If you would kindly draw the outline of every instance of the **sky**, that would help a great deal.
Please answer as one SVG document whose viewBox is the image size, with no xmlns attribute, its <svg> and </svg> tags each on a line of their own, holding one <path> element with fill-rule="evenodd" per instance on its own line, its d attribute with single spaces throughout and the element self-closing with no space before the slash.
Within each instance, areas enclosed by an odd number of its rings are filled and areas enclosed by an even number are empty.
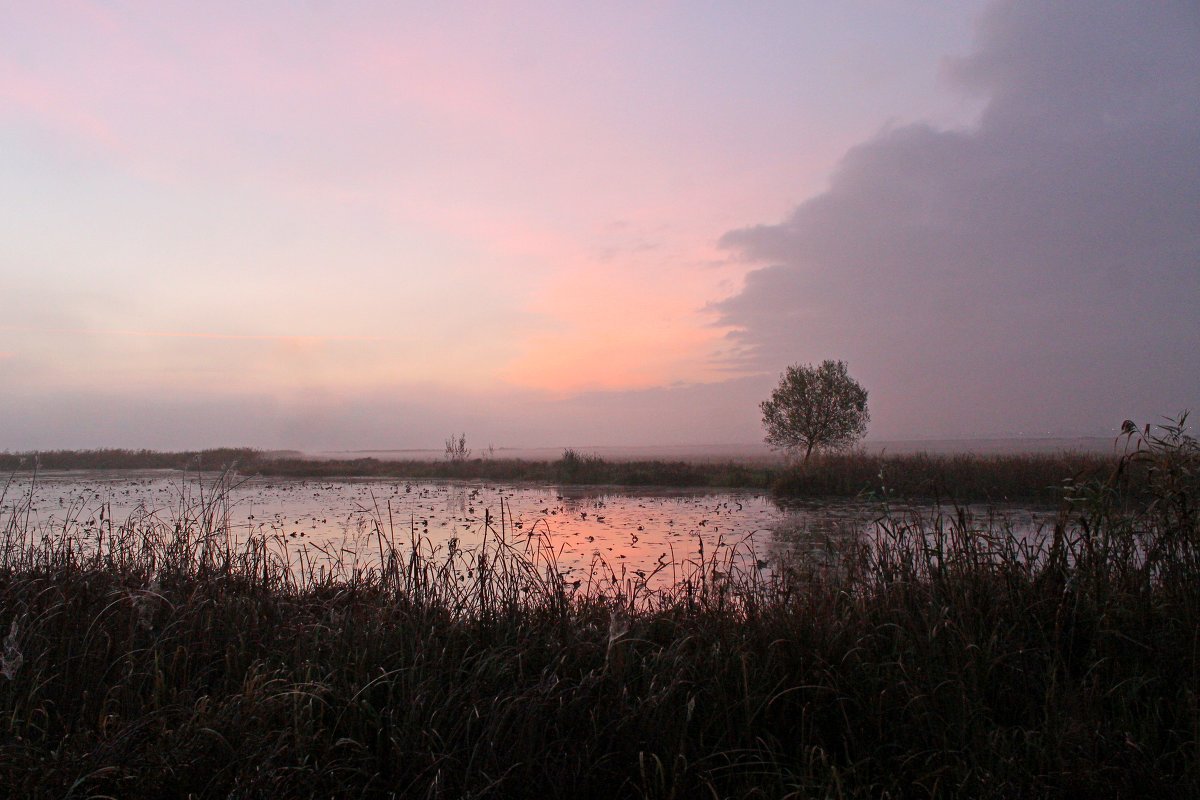
<svg viewBox="0 0 1200 800">
<path fill-rule="evenodd" d="M 873 439 L 1110 434 L 1126 417 L 1151 422 L 1200 405 L 1200 13 L 1194 2 L 816 2 L 760 3 L 4 2 L 0 6 L 0 449 L 248 446 L 313 449 L 437 447 L 454 430 L 479 447 L 751 443 L 762 438 L 759 406 L 787 365 L 841 358 L 870 393 Z"/>
</svg>

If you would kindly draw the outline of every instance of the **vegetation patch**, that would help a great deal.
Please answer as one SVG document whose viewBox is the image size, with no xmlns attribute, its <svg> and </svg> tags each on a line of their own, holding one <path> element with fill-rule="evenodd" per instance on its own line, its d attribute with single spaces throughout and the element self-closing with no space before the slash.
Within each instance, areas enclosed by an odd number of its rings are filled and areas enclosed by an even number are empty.
<svg viewBox="0 0 1200 800">
<path fill-rule="evenodd" d="M 677 585 L 658 591 L 630 579 L 567 583 L 555 568 L 552 541 L 522 550 L 496 530 L 479 549 L 432 554 L 417 540 L 397 542 L 376 531 L 383 568 L 347 573 L 290 570 L 264 539 L 236 546 L 209 508 L 170 522 L 143 517 L 86 543 L 62 531 L 31 530 L 19 498 L 9 498 L 0 518 L 0 786 L 21 797 L 849 797 L 1188 797 L 1200 795 L 1200 592 L 1197 444 L 1180 429 L 1138 439 L 1139 448 L 1101 479 L 1070 484 L 1058 523 L 1036 542 L 978 524 L 964 511 L 929 520 L 884 519 L 875 536 L 766 575 L 732 558 L 690 561 Z"/>
<path fill-rule="evenodd" d="M 442 479 L 534 482 L 573 485 L 739 488 L 769 490 L 780 498 L 828 498 L 845 497 L 924 499 L 958 502 L 1016 502 L 1059 503 L 1066 485 L 1110 474 L 1118 466 L 1118 457 L 1074 453 L 1003 455 L 872 455 L 864 453 L 822 453 L 804 462 L 784 463 L 673 461 L 614 461 L 568 449 L 555 462 L 496 458 L 470 458 L 435 460 L 322 459 L 243 448 L 168 453 L 143 450 L 52 451 L 32 453 L 0 453 L 0 471 L 31 472 L 38 470 L 123 469 L 235 470 L 244 475 L 302 478 Z"/>
</svg>

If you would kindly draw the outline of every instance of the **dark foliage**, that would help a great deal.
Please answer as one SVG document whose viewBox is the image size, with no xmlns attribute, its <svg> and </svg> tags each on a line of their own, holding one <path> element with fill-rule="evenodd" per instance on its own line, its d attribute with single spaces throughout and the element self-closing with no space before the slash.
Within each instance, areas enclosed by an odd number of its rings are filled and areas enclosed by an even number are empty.
<svg viewBox="0 0 1200 800">
<path fill-rule="evenodd" d="M 859 496 L 936 499 L 963 502 L 1059 502 L 1064 484 L 1110 473 L 1118 458 L 1084 454 L 1016 455 L 999 456 L 914 454 L 910 455 L 825 454 L 803 464 L 789 465 L 729 462 L 613 461 L 567 449 L 557 461 L 502 459 L 426 460 L 316 459 L 293 454 L 259 451 L 247 448 L 226 448 L 194 452 L 166 453 L 143 450 L 58 451 L 12 454 L 0 453 L 0 471 L 92 469 L 236 469 L 240 474 L 304 478 L 372 478 L 498 480 L 584 485 L 711 487 L 770 489 L 779 497 L 815 498 Z"/>
<path fill-rule="evenodd" d="M 334 576 L 288 569 L 263 542 L 234 547 L 209 513 L 170 523 L 134 520 L 97 545 L 82 546 L 71 531 L 30 531 L 17 501 L 0 515 L 0 634 L 6 633 L 0 679 L 0 787 L 19 797 L 740 797 L 1200 797 L 1200 539 L 1195 441 L 1152 437 L 1102 479 L 1072 484 L 1058 523 L 1042 542 L 1025 542 L 954 512 L 929 520 L 884 519 L 874 541 L 843 543 L 826 565 L 798 564 L 767 579 L 729 559 L 689 564 L 682 582 L 661 592 L 616 579 L 577 588 L 563 582 L 544 550 L 518 551 L 494 536 L 482 551 L 434 555 L 376 533 L 384 568 Z"/>
<path fill-rule="evenodd" d="M 883 498 L 925 498 L 955 502 L 998 502 L 1017 501 L 1055 503 L 1061 500 L 1065 486 L 1108 475 L 1116 468 L 1119 458 L 1077 453 L 1004 455 L 983 456 L 972 454 L 948 455 L 875 455 L 854 453 L 828 455 L 792 466 L 780 472 L 770 488 L 778 497 L 836 497 L 859 496 Z"/>
</svg>

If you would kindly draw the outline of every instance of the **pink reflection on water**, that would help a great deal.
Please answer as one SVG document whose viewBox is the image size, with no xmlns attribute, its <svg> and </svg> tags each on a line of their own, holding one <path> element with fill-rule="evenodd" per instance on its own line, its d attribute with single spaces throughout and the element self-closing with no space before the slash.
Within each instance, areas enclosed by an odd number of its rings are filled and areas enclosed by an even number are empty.
<svg viewBox="0 0 1200 800">
<path fill-rule="evenodd" d="M 825 559 L 831 541 L 871 529 L 882 508 L 871 503 L 795 503 L 783 508 L 759 492 L 676 489 L 625 490 L 611 487 L 565 487 L 451 481 L 339 480 L 240 478 L 219 486 L 215 475 L 184 476 L 174 471 L 57 472 L 16 481 L 6 497 L 9 504 L 33 491 L 29 517 L 33 528 L 47 532 L 74 526 L 85 539 L 137 517 L 167 522 L 187 517 L 222 492 L 217 518 L 236 542 L 258 537 L 280 546 L 295 569 L 323 568 L 346 571 L 377 568 L 387 546 L 406 554 L 415 546 L 435 560 L 477 548 L 487 536 L 523 553 L 537 553 L 568 581 L 646 580 L 653 584 L 672 584 L 695 565 L 715 557 L 718 564 L 734 558 L 740 568 L 768 573 L 781 559 L 797 556 Z M 1017 526 L 1035 527 L 1037 513 L 1011 508 Z"/>
</svg>

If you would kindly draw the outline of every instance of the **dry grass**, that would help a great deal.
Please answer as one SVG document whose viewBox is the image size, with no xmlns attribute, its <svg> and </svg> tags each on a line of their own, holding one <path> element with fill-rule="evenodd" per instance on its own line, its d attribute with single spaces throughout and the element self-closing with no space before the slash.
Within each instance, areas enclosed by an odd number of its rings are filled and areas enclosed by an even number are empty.
<svg viewBox="0 0 1200 800">
<path fill-rule="evenodd" d="M 148 516 L 108 526 L 101 541 L 81 541 L 73 530 L 31 530 L 20 498 L 6 498 L 0 525 L 0 625 L 6 634 L 0 680 L 0 786 L 20 797 L 1083 797 L 1200 797 L 1200 540 L 1196 441 L 1167 431 L 1102 479 L 1072 485 L 1058 524 L 1039 542 L 1022 541 L 961 514 L 884 521 L 875 539 L 851 544 L 826 566 L 800 564 L 767 578 L 731 559 L 689 562 L 675 585 L 658 591 L 599 572 L 578 587 L 563 580 L 542 540 L 515 546 L 497 521 L 479 549 L 436 551 L 407 532 L 399 541 L 381 519 L 374 536 L 383 568 L 345 572 L 289 566 L 268 540 L 234 543 L 223 524 L 220 492 L 168 519 Z"/>
</svg>

